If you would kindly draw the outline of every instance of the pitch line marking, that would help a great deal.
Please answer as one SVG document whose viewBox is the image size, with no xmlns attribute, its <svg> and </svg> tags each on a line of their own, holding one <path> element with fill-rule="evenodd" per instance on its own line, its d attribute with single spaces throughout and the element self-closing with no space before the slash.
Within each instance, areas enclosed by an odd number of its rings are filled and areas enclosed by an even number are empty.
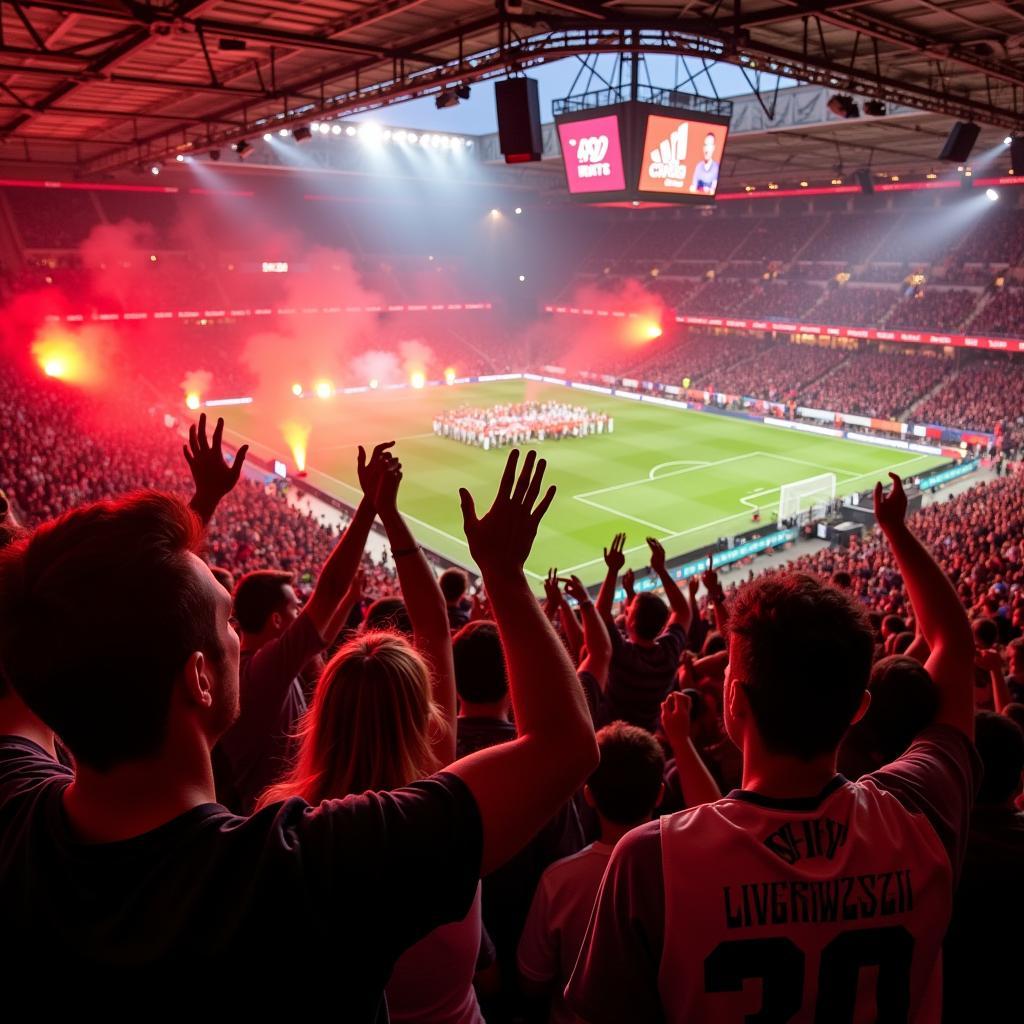
<svg viewBox="0 0 1024 1024">
<path fill-rule="evenodd" d="M 648 474 L 648 480 L 661 479 L 658 476 L 658 471 L 664 468 L 677 465 L 686 466 L 706 467 L 709 463 L 705 460 L 671 460 L 657 465 L 650 470 Z"/>
<path fill-rule="evenodd" d="M 626 519 L 662 533 L 671 534 L 671 529 L 623 512 L 584 497 L 574 496 L 580 501 L 590 506 L 605 512 L 613 516 Z"/>
<path fill-rule="evenodd" d="M 751 458 L 762 453 L 754 452 L 749 452 L 743 454 L 711 462 L 707 462 L 666 473 L 656 478 L 659 481 L 672 477 L 709 468 L 713 468 L 733 462 Z M 578 501 L 592 496 L 613 492 L 638 485 L 652 482 L 652 478 L 649 476 L 642 478 L 588 491 L 574 496 Z"/>
</svg>

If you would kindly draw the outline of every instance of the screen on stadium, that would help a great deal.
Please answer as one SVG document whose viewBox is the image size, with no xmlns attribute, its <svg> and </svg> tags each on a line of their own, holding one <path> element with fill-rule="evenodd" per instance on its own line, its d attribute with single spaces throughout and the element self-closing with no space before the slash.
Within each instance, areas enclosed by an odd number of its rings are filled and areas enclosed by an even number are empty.
<svg viewBox="0 0 1024 1024">
<path fill-rule="evenodd" d="M 576 194 L 622 190 L 625 186 L 625 182 L 618 114 L 609 115 L 559 124 L 558 128 L 569 194 Z"/>
<path fill-rule="evenodd" d="M 717 191 L 720 167 L 728 130 L 726 125 L 709 123 L 698 120 L 650 114 L 647 119 L 638 184 L 638 191 L 649 193 L 706 195 L 713 196 Z"/>
</svg>

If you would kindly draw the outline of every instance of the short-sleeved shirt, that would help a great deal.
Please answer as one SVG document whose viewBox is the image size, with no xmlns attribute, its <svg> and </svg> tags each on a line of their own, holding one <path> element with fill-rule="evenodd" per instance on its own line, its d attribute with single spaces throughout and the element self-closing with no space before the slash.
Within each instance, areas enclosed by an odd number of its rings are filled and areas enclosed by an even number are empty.
<svg viewBox="0 0 1024 1024">
<path fill-rule="evenodd" d="M 673 623 L 654 642 L 652 646 L 644 646 L 625 639 L 616 627 L 610 629 L 613 650 L 606 697 L 608 721 L 622 720 L 654 732 L 658 724 L 661 703 L 674 685 L 680 656 L 685 646 L 685 633 L 680 625 Z"/>
<path fill-rule="evenodd" d="M 960 882 L 955 895 L 953 913 L 943 952 L 945 1019 L 952 1022 L 970 1020 L 999 1020 L 1009 1007 L 1019 1004 L 1021 944 L 1018 935 L 1024 916 L 1024 814 L 1009 807 L 978 806 L 974 810 Z"/>
<path fill-rule="evenodd" d="M 199 805 L 153 830 L 120 842 L 87 845 L 76 838 L 65 815 L 62 796 L 73 775 L 29 741 L 7 738 L 0 742 L 0 955 L 7 977 L 33 976 L 48 959 L 58 965 L 62 986 L 86 976 L 91 986 L 122 976 L 171 980 L 174 985 L 221 984 L 239 1001 L 267 998 L 287 978 L 294 1010 L 308 998 L 321 1010 L 325 984 L 331 988 L 337 1014 L 347 1021 L 385 1021 L 382 993 L 398 955 L 437 926 L 464 918 L 474 902 L 481 865 L 482 827 L 475 799 L 461 780 L 445 773 L 392 792 L 363 794 L 312 806 L 295 797 L 242 819 L 216 804 Z"/>
<path fill-rule="evenodd" d="M 546 869 L 536 890 L 518 947 L 518 969 L 526 979 L 542 985 L 555 983 L 549 1019 L 550 1024 L 574 1024 L 578 1019 L 565 1003 L 562 993 L 578 957 L 594 907 L 599 887 L 613 849 L 611 844 L 596 842 L 572 856 L 556 862 Z"/>
<path fill-rule="evenodd" d="M 216 746 L 213 760 L 219 801 L 237 813 L 250 814 L 262 792 L 282 775 L 288 766 L 295 727 L 307 707 L 299 672 L 325 647 L 309 615 L 302 613 L 280 635 L 253 652 L 243 652 L 240 659 L 239 676 L 240 715 Z"/>
<path fill-rule="evenodd" d="M 544 870 L 555 861 L 577 852 L 585 845 L 583 831 L 575 805 L 570 801 L 516 854 L 483 881 L 483 922 L 495 946 L 499 961 L 512 976 L 517 946 L 533 893 Z M 457 721 L 457 756 L 462 757 L 473 752 L 514 740 L 517 734 L 513 724 L 504 719 L 459 717 Z"/>
<path fill-rule="evenodd" d="M 869 1019 L 939 1021 L 941 1013 L 941 941 L 949 920 L 955 881 L 963 859 L 973 797 L 980 777 L 980 762 L 967 736 L 947 725 L 925 730 L 899 760 L 853 783 L 837 775 L 816 798 L 778 801 L 738 789 L 719 801 L 683 811 L 632 831 L 618 844 L 609 864 L 584 946 L 566 993 L 571 1008 L 591 1024 L 626 1020 L 690 1022 L 743 1020 L 749 1014 L 796 1022 L 848 1019 L 839 1010 L 858 1005 Z"/>
</svg>

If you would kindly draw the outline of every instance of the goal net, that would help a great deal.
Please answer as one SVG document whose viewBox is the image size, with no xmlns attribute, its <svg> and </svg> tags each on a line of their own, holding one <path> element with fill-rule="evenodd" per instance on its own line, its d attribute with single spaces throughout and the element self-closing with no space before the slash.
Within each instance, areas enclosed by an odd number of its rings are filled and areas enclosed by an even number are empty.
<svg viewBox="0 0 1024 1024">
<path fill-rule="evenodd" d="M 798 518 L 804 513 L 810 513 L 811 519 L 823 514 L 828 504 L 836 495 L 836 474 L 826 473 L 783 485 L 780 490 L 778 518 L 780 523 L 785 520 Z"/>
</svg>

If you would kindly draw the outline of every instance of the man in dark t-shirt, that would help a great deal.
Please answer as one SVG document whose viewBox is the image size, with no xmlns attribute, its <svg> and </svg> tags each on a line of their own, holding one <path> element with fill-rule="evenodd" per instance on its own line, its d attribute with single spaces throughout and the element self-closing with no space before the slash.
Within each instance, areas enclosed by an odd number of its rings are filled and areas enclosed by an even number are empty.
<svg viewBox="0 0 1024 1024">
<path fill-rule="evenodd" d="M 976 804 L 971 817 L 962 874 L 954 897 L 952 918 L 943 951 L 944 1011 L 946 1021 L 999 1020 L 1019 999 L 1020 926 L 1024 918 L 1024 890 L 1020 884 L 1024 859 L 1024 814 L 1015 809 L 1014 800 L 1021 790 L 1024 767 L 1024 734 L 1013 720 L 990 712 L 978 712 L 975 723 L 976 745 L 984 770 Z M 1006 927 L 993 927 L 997 921 Z"/>
<path fill-rule="evenodd" d="M 606 697 L 608 721 L 622 720 L 653 732 L 657 729 L 661 703 L 673 686 L 691 617 L 689 604 L 666 567 L 665 553 L 660 543 L 651 537 L 646 540 L 651 553 L 651 567 L 659 578 L 668 602 L 651 592 L 641 592 L 633 597 L 626 610 L 626 638 L 612 621 L 611 610 L 619 572 L 625 561 L 623 551 L 625 536 L 620 534 L 605 553 L 607 572 L 597 600 L 597 609 L 606 621 L 612 642 L 612 656 Z"/>
<path fill-rule="evenodd" d="M 508 646 L 508 675 L 518 714 L 518 738 L 450 764 L 443 773 L 388 793 L 366 794 L 309 806 L 298 797 L 268 806 L 249 818 L 237 817 L 216 802 L 210 751 L 238 715 L 238 638 L 230 622 L 230 598 L 196 553 L 203 542 L 199 519 L 177 498 L 151 490 L 74 509 L 0 553 L 0 670 L 32 711 L 64 740 L 74 759 L 73 773 L 23 736 L 0 739 L 0 957 L 9 978 L 60 977 L 45 993 L 51 1011 L 122 1003 L 140 979 L 151 1002 L 231 1000 L 233 1011 L 287 997 L 293 1011 L 307 999 L 322 1012 L 325 994 L 340 1018 L 364 1024 L 384 1018 L 383 986 L 399 953 L 435 928 L 466 917 L 481 878 L 508 860 L 578 788 L 598 760 L 592 726 L 571 662 L 532 596 L 522 568 L 554 489 L 539 497 L 545 466 L 530 452 L 516 482 L 517 453 L 511 454 L 491 511 L 478 517 L 471 495 L 462 491 L 466 535 Z M 394 493 L 402 468 L 384 444 L 358 466 L 371 521 L 374 495 Z"/>
<path fill-rule="evenodd" d="M 206 963 L 204 971 L 222 979 L 252 978 L 262 971 L 274 976 L 328 977 L 344 996 L 346 1020 L 385 1020 L 381 992 L 399 953 L 440 924 L 461 919 L 473 904 L 480 868 L 482 834 L 479 813 L 467 786 L 453 775 L 441 775 L 400 790 L 328 801 L 313 809 L 297 798 L 271 806 L 246 820 L 213 803 L 194 807 L 151 831 L 117 843 L 88 844 L 68 828 L 61 797 L 74 775 L 28 739 L 0 739 L 0 816 L 7 883 L 0 887 L 0 918 L 21 923 L 16 932 L 0 931 L 0 956 L 11 971 L 54 941 L 60 944 L 61 977 L 67 981 L 87 977 L 91 987 L 123 969 L 160 963 L 162 973 Z M 303 985 L 292 989 L 297 1008 L 304 1004 Z"/>
</svg>

